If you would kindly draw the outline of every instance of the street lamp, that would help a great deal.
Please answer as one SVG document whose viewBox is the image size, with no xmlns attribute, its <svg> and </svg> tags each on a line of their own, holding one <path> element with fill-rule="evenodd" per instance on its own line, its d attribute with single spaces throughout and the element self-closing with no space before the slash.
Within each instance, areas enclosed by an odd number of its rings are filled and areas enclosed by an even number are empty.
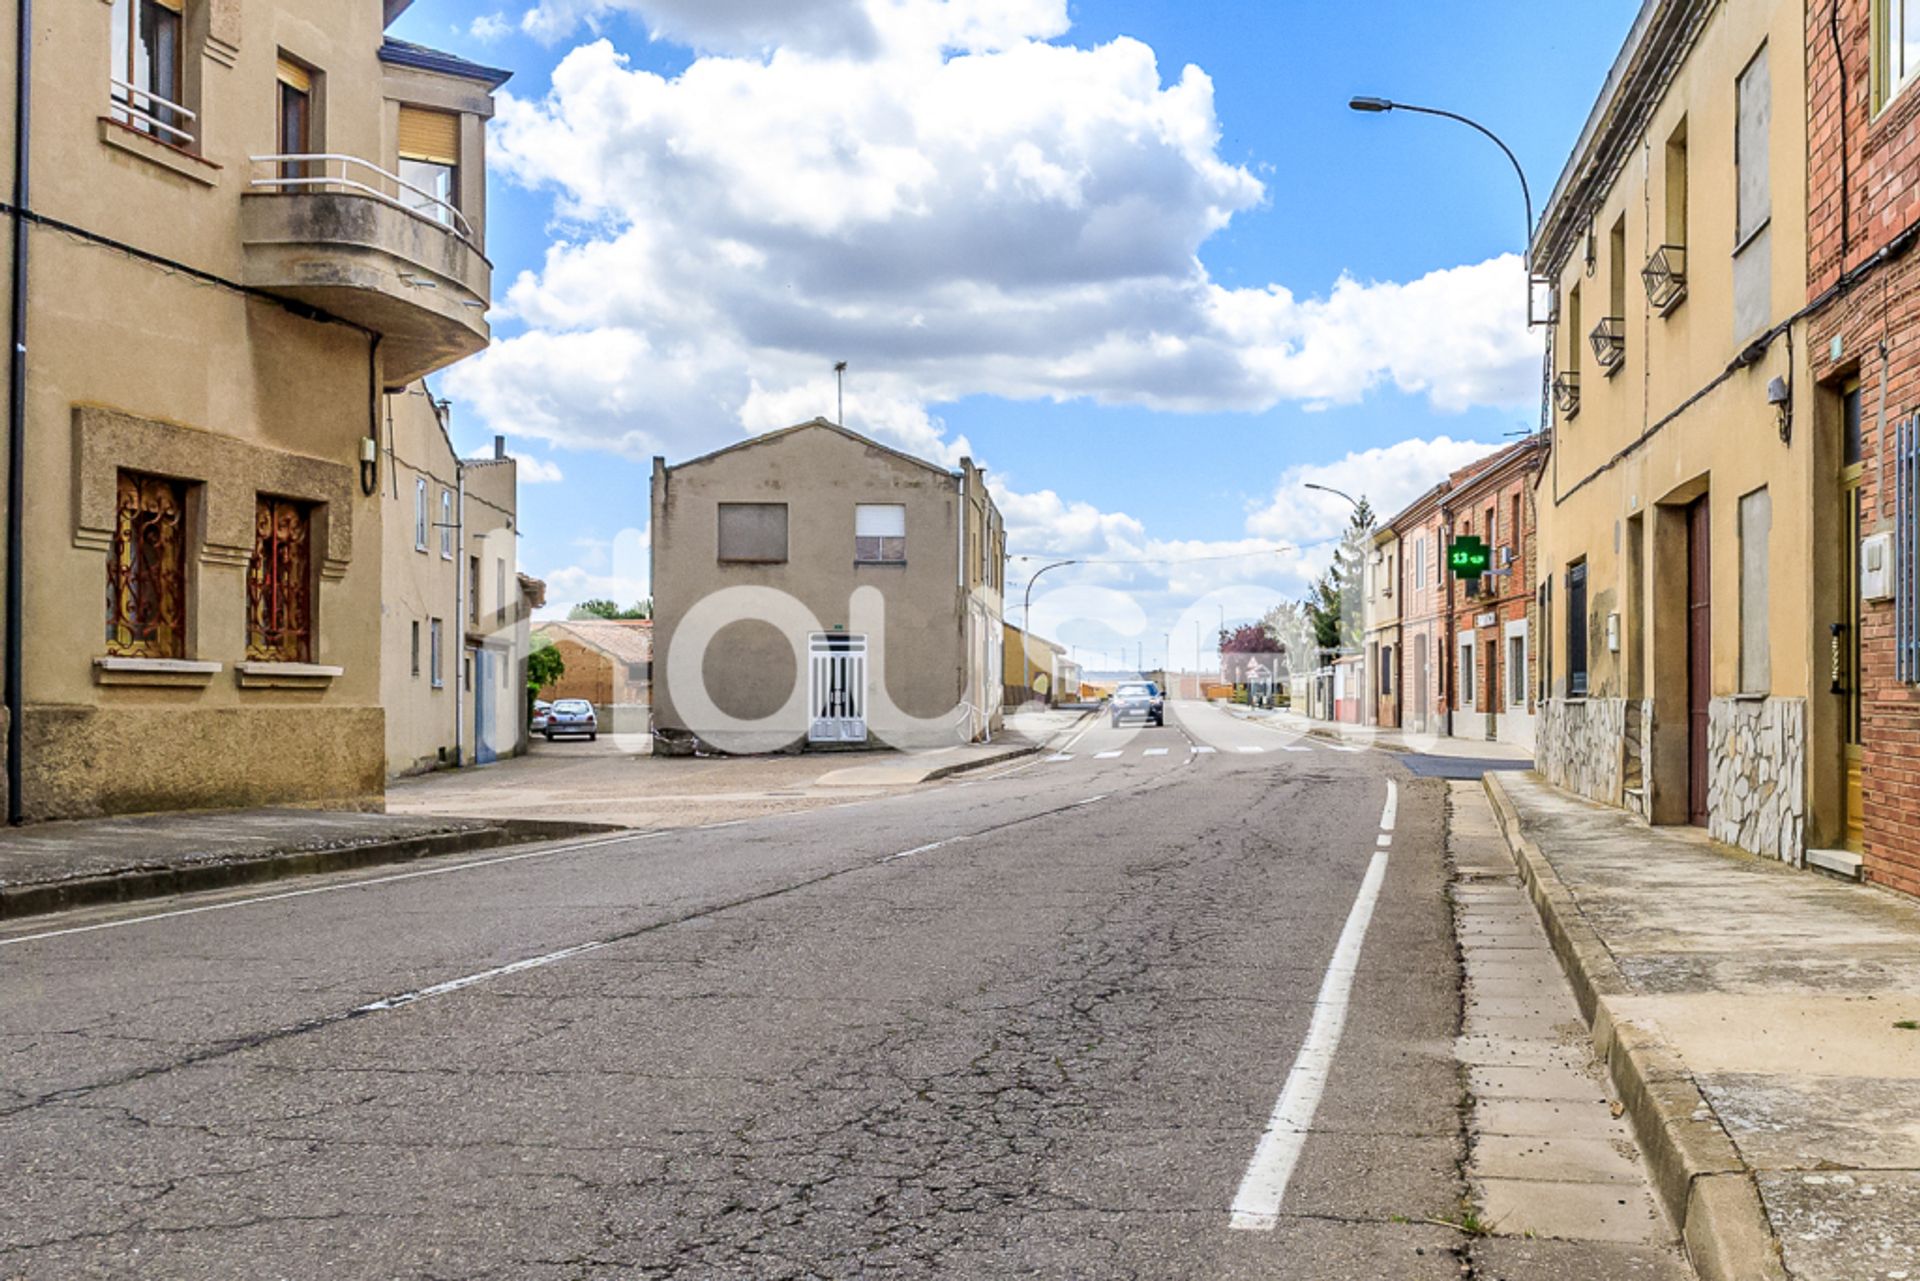
<svg viewBox="0 0 1920 1281">
<path fill-rule="evenodd" d="M 1370 96 L 1353 96 L 1349 102 L 1350 109 L 1361 113 L 1380 114 L 1398 110 L 1450 119 L 1474 129 L 1497 145 L 1512 165 L 1520 183 L 1526 214 L 1524 262 L 1527 274 L 1527 312 L 1529 328 L 1550 323 L 1551 316 L 1535 317 L 1534 294 L 1538 286 L 1549 282 L 1535 276 L 1532 269 L 1531 244 L 1535 226 L 1530 189 L 1524 170 L 1510 147 L 1488 128 L 1463 115 L 1445 110 L 1396 102 L 1386 98 Z"/>
<path fill-rule="evenodd" d="M 1031 576 L 1026 587 L 1023 608 L 1023 631 L 1030 631 L 1031 592 L 1034 582 L 1043 574 L 1052 569 L 1078 564 L 1078 560 L 1065 560 L 1044 565 Z"/>
<path fill-rule="evenodd" d="M 1330 493 L 1346 500 L 1353 506 L 1357 514 L 1361 509 L 1361 504 L 1350 495 L 1333 487 L 1311 482 L 1303 482 L 1304 488 Z"/>
</svg>

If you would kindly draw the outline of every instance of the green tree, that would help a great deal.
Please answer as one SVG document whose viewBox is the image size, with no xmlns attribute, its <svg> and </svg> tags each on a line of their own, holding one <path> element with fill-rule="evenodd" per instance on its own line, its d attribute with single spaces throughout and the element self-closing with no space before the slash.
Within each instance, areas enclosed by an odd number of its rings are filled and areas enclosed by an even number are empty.
<svg viewBox="0 0 1920 1281">
<path fill-rule="evenodd" d="M 1365 564 L 1376 519 L 1368 500 L 1362 495 L 1331 565 L 1311 589 L 1303 606 L 1313 626 L 1315 641 L 1324 662 L 1338 652 L 1357 652 L 1362 641 L 1363 623 L 1361 611 Z"/>
<path fill-rule="evenodd" d="M 651 598 L 645 598 L 623 608 L 605 598 L 596 598 L 580 602 L 571 609 L 568 616 L 572 620 L 597 619 L 615 621 L 650 620 L 653 615 Z"/>
<path fill-rule="evenodd" d="M 540 690 L 551 687 L 565 675 L 565 663 L 563 654 L 549 641 L 539 643 L 529 652 L 527 667 L 527 684 L 529 701 L 534 698 Z"/>
</svg>

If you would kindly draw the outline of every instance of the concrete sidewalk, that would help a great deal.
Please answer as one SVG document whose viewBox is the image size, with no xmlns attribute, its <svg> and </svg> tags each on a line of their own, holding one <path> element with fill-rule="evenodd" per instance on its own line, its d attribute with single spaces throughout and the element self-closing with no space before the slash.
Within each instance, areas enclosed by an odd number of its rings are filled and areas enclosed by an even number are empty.
<svg viewBox="0 0 1920 1281">
<path fill-rule="evenodd" d="M 1920 1277 L 1920 904 L 1734 853 L 1690 829 L 1649 829 L 1621 811 L 1570 798 L 1530 775 L 1486 775 L 1485 783 L 1501 825 L 1656 1176 L 1656 1186 L 1703 1278 L 1889 1281 Z"/>
<path fill-rule="evenodd" d="M 1315 720 L 1289 710 L 1230 708 L 1234 715 L 1287 732 L 1397 753 L 1490 761 L 1526 765 L 1531 763 L 1532 755 L 1527 749 L 1503 742 L 1408 733 L 1400 730 Z"/>
<path fill-rule="evenodd" d="M 342 870 L 599 831 L 597 825 L 574 822 L 537 822 L 284 809 L 178 813 L 50 823 L 0 831 L 0 919 L 65 910 L 81 906 L 252 883 L 294 875 Z"/>
</svg>

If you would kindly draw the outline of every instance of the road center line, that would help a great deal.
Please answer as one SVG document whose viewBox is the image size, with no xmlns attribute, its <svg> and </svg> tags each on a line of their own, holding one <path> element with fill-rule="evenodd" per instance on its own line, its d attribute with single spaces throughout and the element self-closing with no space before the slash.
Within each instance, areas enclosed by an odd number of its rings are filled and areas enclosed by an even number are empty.
<svg viewBox="0 0 1920 1281">
<path fill-rule="evenodd" d="M 494 979 L 538 968 L 606 947 L 606 942 L 594 941 L 573 946 L 541 956 L 522 960 L 406 993 L 388 997 L 355 1008 L 350 1015 L 355 1016 L 395 1009 L 429 998 L 450 993 Z"/>
<path fill-rule="evenodd" d="M 1384 850 L 1375 853 L 1336 946 L 1314 1006 L 1309 1029 L 1236 1194 L 1229 1223 L 1232 1230 L 1273 1231 L 1284 1195 L 1311 1128 L 1343 1030 L 1364 938 L 1375 909 L 1390 857 Z M 1382 815 L 1383 826 L 1390 819 L 1397 799 L 1390 786 L 1387 806 Z"/>
<path fill-rule="evenodd" d="M 1382 815 L 1380 826 L 1383 831 L 1390 832 L 1395 830 L 1397 818 L 1397 785 L 1393 780 L 1387 780 L 1387 799 Z"/>
</svg>

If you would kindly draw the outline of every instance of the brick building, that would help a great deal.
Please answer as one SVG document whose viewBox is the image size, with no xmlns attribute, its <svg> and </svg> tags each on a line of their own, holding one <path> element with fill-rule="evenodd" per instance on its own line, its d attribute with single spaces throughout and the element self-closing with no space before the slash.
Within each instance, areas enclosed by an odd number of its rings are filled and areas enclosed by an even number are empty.
<svg viewBox="0 0 1920 1281">
<path fill-rule="evenodd" d="M 1535 700 L 1531 673 L 1533 665 L 1533 580 L 1531 574 L 1534 533 L 1533 483 L 1546 447 L 1544 437 L 1530 437 L 1452 474 L 1440 508 L 1453 537 L 1476 536 L 1490 549 L 1490 572 L 1480 579 L 1456 580 L 1441 588 L 1450 601 L 1452 623 L 1446 633 L 1452 640 L 1451 733 L 1454 737 L 1506 742 L 1530 748 L 1534 740 Z"/>
<path fill-rule="evenodd" d="M 1920 446 L 1920 255 L 1912 252 L 1920 233 L 1920 64 L 1903 65 L 1895 42 L 1876 41 L 1874 32 L 1890 18 L 1920 24 L 1920 0 L 1841 0 L 1807 8 L 1809 354 L 1818 396 L 1810 429 L 1820 453 L 1816 466 L 1816 508 L 1832 505 L 1837 516 L 1815 535 L 1832 546 L 1844 568 L 1824 589 L 1818 609 L 1833 648 L 1824 695 L 1844 743 L 1845 847 L 1824 859 L 1845 870 L 1860 858 L 1866 880 L 1920 895 L 1920 612 L 1920 578 L 1914 556 Z"/>
</svg>

